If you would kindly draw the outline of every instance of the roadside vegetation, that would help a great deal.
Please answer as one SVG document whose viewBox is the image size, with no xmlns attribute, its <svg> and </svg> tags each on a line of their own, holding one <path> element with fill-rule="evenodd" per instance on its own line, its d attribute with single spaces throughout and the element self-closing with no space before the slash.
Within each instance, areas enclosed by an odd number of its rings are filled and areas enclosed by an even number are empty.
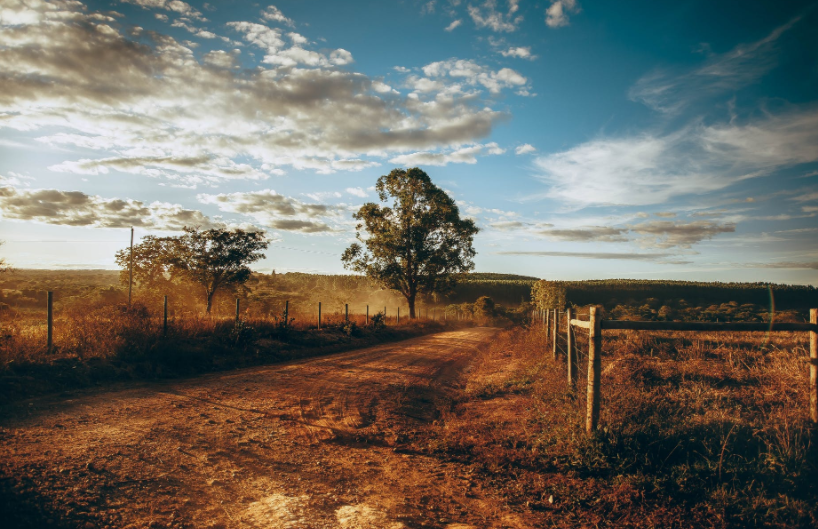
<svg viewBox="0 0 818 529">
<path fill-rule="evenodd" d="M 473 473 L 522 510 L 543 515 L 543 523 L 550 527 L 818 527 L 818 449 L 815 429 L 808 420 L 807 367 L 808 345 L 805 333 L 773 333 L 769 336 L 728 333 L 654 333 L 619 331 L 604 333 L 601 418 L 599 430 L 591 437 L 584 435 L 587 361 L 580 353 L 580 379 L 575 389 L 567 387 L 564 358 L 554 363 L 543 326 L 503 331 L 479 357 L 466 377 L 464 394 L 445 405 L 437 425 L 412 441 L 416 450 L 471 466 Z M 587 351 L 587 341 L 580 337 L 579 352 Z"/>
<path fill-rule="evenodd" d="M 404 310 L 398 323 L 396 305 L 366 279 L 352 276 L 325 276 L 298 274 L 253 275 L 242 287 L 250 286 L 240 301 L 240 320 L 235 319 L 235 300 L 222 293 L 215 301 L 211 315 L 201 310 L 202 296 L 184 297 L 184 293 L 172 298 L 166 333 L 164 327 L 162 304 L 156 295 L 139 294 L 130 308 L 127 304 L 127 293 L 114 284 L 117 274 L 89 271 L 57 272 L 22 271 L 4 277 L 2 286 L 18 286 L 14 290 L 3 288 L 6 300 L 20 304 L 8 306 L 0 313 L 0 398 L 13 399 L 41 393 L 113 383 L 117 381 L 178 377 L 307 357 L 363 347 L 471 325 L 510 326 L 524 322 L 529 314 L 529 304 L 512 309 L 497 305 L 488 297 L 456 305 L 420 305 L 418 317 L 411 321 Z M 53 349 L 48 352 L 44 288 L 56 290 Z M 348 320 L 343 300 L 375 299 L 367 323 L 365 303 L 351 303 Z M 322 299 L 321 329 L 317 326 L 317 302 L 312 296 Z"/>
</svg>

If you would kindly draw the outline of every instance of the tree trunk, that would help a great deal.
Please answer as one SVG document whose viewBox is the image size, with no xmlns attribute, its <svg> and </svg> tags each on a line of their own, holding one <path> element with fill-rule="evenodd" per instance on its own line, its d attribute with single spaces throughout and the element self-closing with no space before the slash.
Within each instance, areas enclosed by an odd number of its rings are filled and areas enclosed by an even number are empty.
<svg viewBox="0 0 818 529">
<path fill-rule="evenodd" d="M 409 296 L 406 297 L 408 305 L 409 305 L 409 315 L 410 319 L 415 319 L 415 300 L 416 296 L 412 295 L 411 297 Z"/>
<path fill-rule="evenodd" d="M 212 302 L 215 292 L 215 290 L 208 293 L 207 294 L 206 314 L 211 314 Z"/>
</svg>

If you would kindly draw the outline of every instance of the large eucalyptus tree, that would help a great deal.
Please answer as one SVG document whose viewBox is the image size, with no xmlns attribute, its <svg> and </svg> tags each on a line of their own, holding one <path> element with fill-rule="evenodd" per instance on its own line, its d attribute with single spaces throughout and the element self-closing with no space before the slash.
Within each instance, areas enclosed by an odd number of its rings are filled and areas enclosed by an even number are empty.
<svg viewBox="0 0 818 529">
<path fill-rule="evenodd" d="M 378 179 L 376 188 L 380 201 L 388 204 L 365 203 L 353 217 L 358 221 L 356 237 L 361 243 L 354 243 L 343 253 L 342 260 L 347 269 L 363 273 L 387 288 L 399 291 L 407 300 L 411 318 L 415 318 L 415 304 L 418 294 L 447 293 L 452 289 L 458 274 L 470 271 L 474 266 L 473 236 L 479 231 L 472 220 L 461 219 L 459 210 L 453 199 L 434 184 L 426 173 L 417 167 L 406 170 L 396 169 Z"/>
</svg>

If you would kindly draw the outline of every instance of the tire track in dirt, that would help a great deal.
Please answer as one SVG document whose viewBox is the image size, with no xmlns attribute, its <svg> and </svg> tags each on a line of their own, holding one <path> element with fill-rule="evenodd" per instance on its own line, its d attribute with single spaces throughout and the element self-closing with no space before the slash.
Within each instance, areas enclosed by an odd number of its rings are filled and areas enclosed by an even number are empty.
<svg viewBox="0 0 818 529">
<path fill-rule="evenodd" d="M 68 398 L 47 397 L 0 408 L 0 511 L 20 527 L 298 527 L 391 528 L 416 527 L 525 527 L 522 523 L 511 523 L 503 506 L 475 492 L 456 464 L 393 451 L 396 442 L 435 418 L 438 400 L 458 389 L 458 378 L 476 349 L 490 340 L 497 329 L 477 328 L 439 334 L 325 357 L 165 383 L 140 384 L 117 391 Z"/>
</svg>

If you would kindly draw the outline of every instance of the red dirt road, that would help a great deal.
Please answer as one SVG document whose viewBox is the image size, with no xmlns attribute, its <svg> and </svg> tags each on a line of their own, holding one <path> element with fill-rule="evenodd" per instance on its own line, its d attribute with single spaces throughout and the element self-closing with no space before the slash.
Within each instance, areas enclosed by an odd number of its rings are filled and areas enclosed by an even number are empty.
<svg viewBox="0 0 818 529">
<path fill-rule="evenodd" d="M 333 528 L 390 529 L 424 527 L 463 529 L 471 527 L 527 527 L 506 506 L 471 479 L 466 467 L 400 449 L 415 431 L 435 420 L 438 406 L 459 389 L 460 377 L 477 348 L 491 340 L 497 329 L 476 328 L 433 335 L 332 356 L 165 383 L 131 385 L 119 391 L 41 398 L 0 408 L 0 510 L 5 509 L 4 520 L 20 527 L 126 527 Z"/>
</svg>

